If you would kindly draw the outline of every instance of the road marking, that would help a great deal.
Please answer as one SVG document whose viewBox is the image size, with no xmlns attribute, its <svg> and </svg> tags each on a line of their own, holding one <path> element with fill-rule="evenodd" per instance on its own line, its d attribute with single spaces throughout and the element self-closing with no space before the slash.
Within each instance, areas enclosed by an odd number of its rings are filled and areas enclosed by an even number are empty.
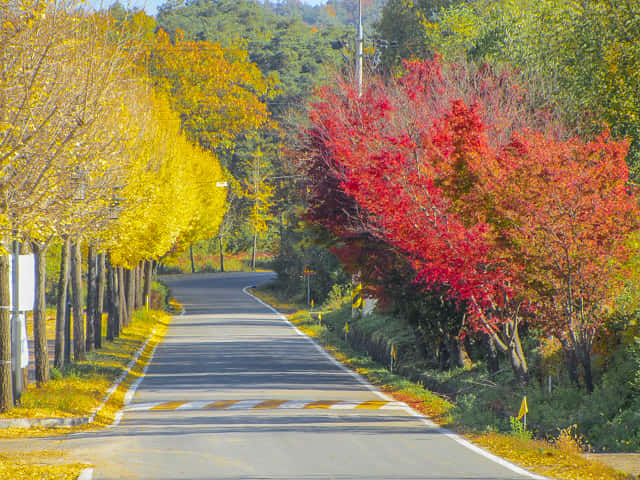
<svg viewBox="0 0 640 480">
<path fill-rule="evenodd" d="M 357 409 L 379 409 L 384 406 L 385 406 L 390 402 L 382 401 L 367 401 L 355 407 Z"/>
<path fill-rule="evenodd" d="M 487 451 L 473 444 L 451 431 L 440 427 L 428 417 L 406 404 L 405 410 L 408 414 L 417 418 L 424 424 L 431 428 L 435 428 L 454 441 L 479 455 L 516 473 L 537 480 L 546 480 L 549 478 L 528 471 L 521 467 Z M 357 373 L 351 370 L 342 364 L 325 350 L 313 339 L 301 331 L 280 312 L 270 305 L 254 295 L 247 291 L 250 288 L 256 288 L 252 286 L 247 286 L 242 290 L 245 294 L 264 306 L 271 311 L 279 318 L 288 325 L 300 336 L 309 342 L 332 363 L 345 372 L 349 374 L 367 389 L 379 397 L 384 400 L 391 401 L 392 397 L 382 392 Z"/>
<path fill-rule="evenodd" d="M 170 410 L 174 410 L 188 402 L 184 401 L 174 401 L 172 402 L 168 402 L 162 403 L 151 408 L 150 410 L 157 411 Z"/>
<path fill-rule="evenodd" d="M 277 408 L 282 409 L 299 409 L 304 408 L 304 406 L 308 403 L 310 403 L 308 401 L 300 400 L 292 400 L 286 402 L 279 407 Z"/>
<path fill-rule="evenodd" d="M 188 402 L 176 408 L 176 410 L 199 410 L 210 404 L 212 402 L 209 400 L 207 401 L 198 401 Z"/>
<path fill-rule="evenodd" d="M 308 409 L 327 409 L 336 404 L 340 402 L 336 400 L 320 400 L 322 401 L 317 401 L 311 402 L 304 406 L 303 408 Z"/>
<path fill-rule="evenodd" d="M 273 399 L 256 399 L 249 400 L 187 401 L 153 402 L 133 404 L 126 408 L 127 412 L 142 411 L 164 411 L 213 410 L 282 410 L 299 409 L 364 410 L 388 410 L 397 409 L 404 410 L 409 407 L 405 403 L 396 401 L 351 401 L 329 400 L 295 400 Z"/>
<path fill-rule="evenodd" d="M 262 400 L 241 400 L 226 408 L 228 410 L 232 410 L 251 409 L 253 408 L 262 402 Z"/>
<path fill-rule="evenodd" d="M 275 409 L 279 407 L 283 404 L 287 402 L 286 400 L 265 400 L 256 405 L 253 409 Z"/>
<path fill-rule="evenodd" d="M 202 408 L 206 409 L 219 410 L 224 410 L 238 402 L 237 400 L 228 400 L 226 401 L 216 401 L 209 404 L 208 404 Z"/>
</svg>

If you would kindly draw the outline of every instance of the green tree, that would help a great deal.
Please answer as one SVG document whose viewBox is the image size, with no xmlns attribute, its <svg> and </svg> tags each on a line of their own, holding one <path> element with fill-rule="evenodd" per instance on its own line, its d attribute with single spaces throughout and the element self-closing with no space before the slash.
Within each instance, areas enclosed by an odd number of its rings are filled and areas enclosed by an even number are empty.
<svg viewBox="0 0 640 480">
<path fill-rule="evenodd" d="M 558 106 L 564 113 L 565 120 L 581 133 L 590 134 L 601 129 L 604 123 L 616 138 L 631 137 L 632 143 L 627 160 L 635 179 L 640 175 L 640 98 L 637 94 L 640 89 L 640 81 L 635 72 L 640 62 L 640 21 L 637 16 L 640 6 L 639 1 L 617 2 L 610 0 L 591 0 L 580 2 L 565 0 L 512 2 L 507 0 L 476 0 L 457 4 L 443 11 L 438 22 L 424 22 L 429 47 L 450 60 L 466 57 L 480 63 L 487 62 L 494 65 L 506 64 L 521 71 L 529 80 L 530 88 L 537 90 L 539 99 Z"/>
</svg>

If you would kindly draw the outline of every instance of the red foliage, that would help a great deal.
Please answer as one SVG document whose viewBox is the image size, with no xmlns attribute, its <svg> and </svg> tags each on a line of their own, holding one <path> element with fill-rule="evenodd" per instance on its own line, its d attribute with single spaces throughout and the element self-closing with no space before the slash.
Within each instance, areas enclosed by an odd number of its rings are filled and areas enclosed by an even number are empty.
<svg viewBox="0 0 640 480">
<path fill-rule="evenodd" d="M 468 328 L 498 334 L 506 322 L 509 326 L 505 343 L 517 343 L 517 327 L 524 314 L 536 309 L 538 317 L 551 332 L 571 338 L 572 345 L 584 344 L 587 349 L 604 318 L 602 311 L 614 269 L 626 255 L 624 240 L 629 231 L 637 227 L 637 206 L 626 190 L 628 174 L 624 160 L 628 144 L 613 141 L 605 134 L 591 142 L 558 139 L 556 123 L 528 109 L 523 92 L 508 76 L 496 76 L 488 67 L 473 73 L 459 66 L 446 67 L 438 60 L 407 63 L 405 76 L 390 86 L 375 82 L 359 98 L 355 90 L 345 83 L 319 91 L 320 100 L 311 110 L 312 127 L 305 133 L 308 141 L 303 157 L 309 182 L 309 220 L 319 223 L 345 242 L 348 248 L 374 237 L 379 249 L 394 248 L 410 259 L 421 281 L 428 286 L 447 287 L 452 297 L 464 301 L 470 311 Z M 533 130 L 545 127 L 544 134 Z"/>
<path fill-rule="evenodd" d="M 502 234 L 506 242 L 505 249 L 511 261 L 522 266 L 528 296 L 536 303 L 539 316 L 545 320 L 540 324 L 551 333 L 568 342 L 590 348 L 607 315 L 605 310 L 614 290 L 621 288 L 624 277 L 623 265 L 629 253 L 626 240 L 630 232 L 638 228 L 638 212 L 636 200 L 628 191 L 629 172 L 625 160 L 629 143 L 612 141 L 606 132 L 589 143 L 574 139 L 562 142 L 550 140 L 539 133 L 522 132 L 500 154 L 501 169 L 495 173 L 491 188 L 497 205 L 496 212 L 502 223 Z"/>
</svg>

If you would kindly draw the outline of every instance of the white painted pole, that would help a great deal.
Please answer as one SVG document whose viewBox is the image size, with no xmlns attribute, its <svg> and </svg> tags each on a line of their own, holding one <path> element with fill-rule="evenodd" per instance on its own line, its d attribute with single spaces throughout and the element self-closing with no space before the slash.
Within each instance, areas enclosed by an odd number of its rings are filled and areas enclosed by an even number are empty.
<svg viewBox="0 0 640 480">
<path fill-rule="evenodd" d="M 18 406 L 22 391 L 22 376 L 21 359 L 22 355 L 21 320 L 19 312 L 20 308 L 19 287 L 20 289 L 19 276 L 19 244 L 17 240 L 14 240 L 12 246 L 12 331 L 12 362 L 13 384 L 14 404 Z"/>
</svg>

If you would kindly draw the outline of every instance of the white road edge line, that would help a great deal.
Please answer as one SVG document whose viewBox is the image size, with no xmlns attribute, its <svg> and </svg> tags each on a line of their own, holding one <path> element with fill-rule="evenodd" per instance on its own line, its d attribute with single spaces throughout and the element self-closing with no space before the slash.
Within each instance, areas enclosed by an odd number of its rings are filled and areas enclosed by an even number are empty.
<svg viewBox="0 0 640 480">
<path fill-rule="evenodd" d="M 157 342 L 150 354 L 149 360 L 145 366 L 140 377 L 130 386 L 125 395 L 123 401 L 123 409 L 116 413 L 113 424 L 108 427 L 110 428 L 115 427 L 119 425 L 128 405 L 130 404 L 137 389 L 146 376 L 147 371 L 153 360 L 158 344 Z M 134 360 L 137 361 L 137 360 L 148 343 L 155 333 L 155 328 L 152 333 L 138 352 Z M 183 306 L 179 315 L 181 316 L 185 315 L 185 310 Z M 132 359 L 131 368 L 135 363 Z M 129 373 L 130 367 L 125 373 Z"/>
<path fill-rule="evenodd" d="M 549 480 L 548 477 L 541 476 L 533 473 L 483 449 L 475 445 L 451 431 L 439 426 L 426 416 L 407 405 L 405 409 L 407 413 L 421 420 L 421 422 L 443 434 L 468 449 L 508 469 L 515 473 L 537 480 Z M 352 376 L 360 383 L 369 390 L 383 399 L 389 401 L 394 401 L 396 400 L 382 392 L 361 376 L 348 368 L 339 362 L 325 350 L 312 338 L 302 332 L 294 325 L 281 313 L 273 307 L 254 295 L 248 292 L 248 288 L 254 288 L 253 284 L 242 289 L 244 293 L 272 311 L 277 316 L 291 327 L 299 335 L 306 339 L 313 344 L 315 348 L 334 364 Z"/>
<path fill-rule="evenodd" d="M 92 468 L 84 468 L 86 469 L 82 470 L 80 474 L 78 475 L 77 480 L 92 480 L 93 478 L 94 469 Z"/>
</svg>

